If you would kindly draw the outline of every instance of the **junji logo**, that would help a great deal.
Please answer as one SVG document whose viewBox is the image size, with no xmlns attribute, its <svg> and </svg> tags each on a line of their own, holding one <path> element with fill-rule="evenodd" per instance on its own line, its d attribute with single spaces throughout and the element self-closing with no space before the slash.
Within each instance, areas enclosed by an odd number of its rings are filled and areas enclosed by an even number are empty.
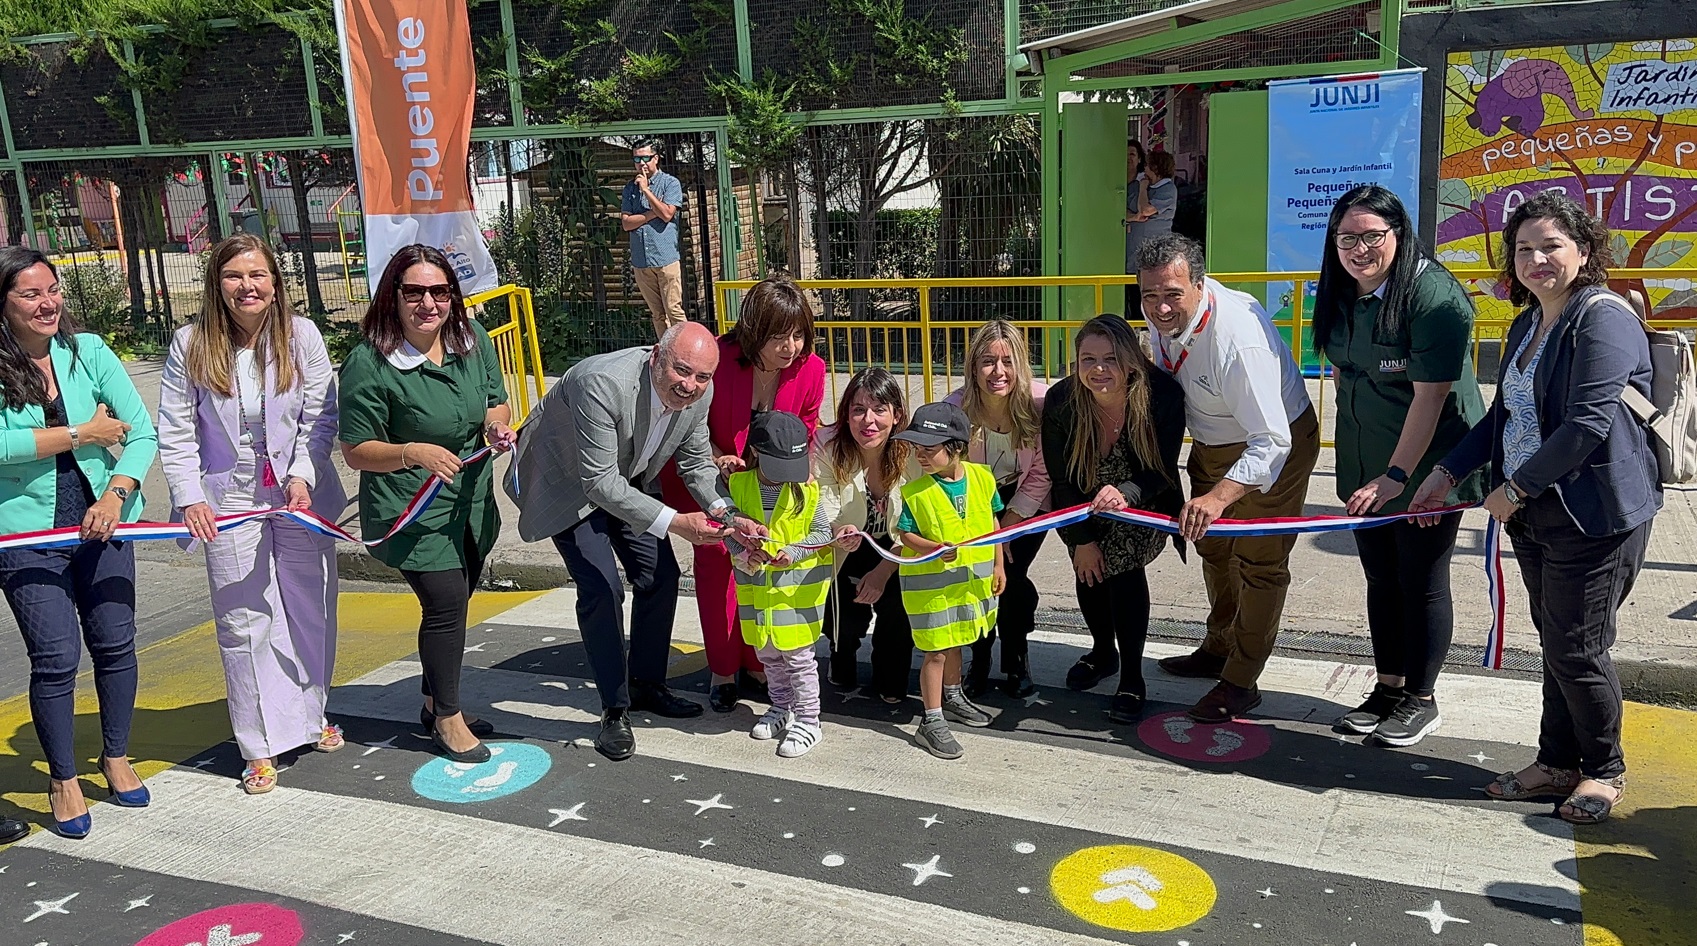
<svg viewBox="0 0 1697 946">
<path fill-rule="evenodd" d="M 1309 106 L 1310 110 L 1321 108 L 1335 108 L 1349 106 L 1376 105 L 1380 103 L 1380 83 L 1376 82 L 1350 84 L 1330 83 L 1317 84 L 1314 88 L 1314 96 Z"/>
</svg>

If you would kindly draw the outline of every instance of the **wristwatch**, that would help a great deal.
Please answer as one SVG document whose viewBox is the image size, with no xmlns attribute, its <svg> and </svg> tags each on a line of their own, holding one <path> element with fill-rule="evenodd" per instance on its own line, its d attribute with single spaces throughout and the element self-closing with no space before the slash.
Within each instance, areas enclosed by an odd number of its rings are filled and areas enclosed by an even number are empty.
<svg viewBox="0 0 1697 946">
<path fill-rule="evenodd" d="M 1406 485 L 1410 476 L 1407 471 L 1398 466 L 1390 465 L 1386 471 L 1385 476 L 1391 480 L 1401 485 Z"/>
<path fill-rule="evenodd" d="M 71 446 L 75 449 L 80 446 L 79 428 L 75 425 L 67 426 L 67 431 L 70 438 Z"/>
<path fill-rule="evenodd" d="M 1526 501 L 1526 497 L 1515 485 L 1512 480 L 1505 480 L 1503 487 L 1505 497 L 1513 505 L 1518 508 L 1523 507 Z"/>
<path fill-rule="evenodd" d="M 131 494 L 131 490 L 127 488 L 119 486 L 109 486 L 107 491 L 114 494 L 119 498 L 121 503 L 126 502 Z"/>
</svg>

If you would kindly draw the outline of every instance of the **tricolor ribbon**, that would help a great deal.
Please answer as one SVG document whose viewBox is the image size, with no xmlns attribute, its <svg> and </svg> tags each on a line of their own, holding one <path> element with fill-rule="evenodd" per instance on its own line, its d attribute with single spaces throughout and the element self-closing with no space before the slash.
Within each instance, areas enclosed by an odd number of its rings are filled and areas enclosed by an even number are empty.
<svg viewBox="0 0 1697 946">
<path fill-rule="evenodd" d="M 880 547 L 867 532 L 854 528 L 853 533 L 862 536 L 879 556 L 896 564 L 918 564 L 938 559 L 952 549 L 999 545 L 1025 536 L 1078 523 L 1093 515 L 1174 535 L 1180 532 L 1174 517 L 1136 509 L 1093 513 L 1087 503 L 1043 514 L 954 545 L 944 545 L 923 555 L 905 555 Z M 1409 512 L 1360 516 L 1321 515 L 1240 520 L 1219 518 L 1204 533 L 1210 537 L 1237 537 L 1310 534 L 1347 531 L 1372 528 L 1411 518 Z M 1492 617 L 1482 664 L 1489 669 L 1502 669 L 1506 607 L 1501 561 L 1500 524 L 1493 517 L 1488 524 L 1485 542 L 1485 564 Z M 1461 512 L 1479 504 L 1457 504 L 1420 514 L 1434 516 Z M 828 544 L 799 546 L 808 549 L 824 548 Z"/>
<path fill-rule="evenodd" d="M 371 547 L 388 540 L 419 520 L 446 483 L 439 477 L 431 475 L 415 494 L 391 528 L 381 538 L 366 540 L 354 536 L 332 522 L 309 510 L 290 510 L 283 507 L 217 516 L 215 520 L 217 531 L 221 533 L 256 520 L 274 518 L 290 520 L 313 532 L 344 541 Z M 40 549 L 72 547 L 83 543 L 80 525 L 22 533 L 0 537 L 0 551 L 29 548 Z M 111 540 L 134 541 L 194 538 L 185 523 L 136 522 L 119 524 L 114 529 Z M 483 460 L 494 451 L 487 446 L 461 458 L 462 467 Z"/>
</svg>

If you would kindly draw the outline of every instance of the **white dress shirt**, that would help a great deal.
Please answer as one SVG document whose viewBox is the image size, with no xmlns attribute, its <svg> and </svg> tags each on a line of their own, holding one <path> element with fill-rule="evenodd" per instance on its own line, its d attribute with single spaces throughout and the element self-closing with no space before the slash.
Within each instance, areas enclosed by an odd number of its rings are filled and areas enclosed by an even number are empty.
<svg viewBox="0 0 1697 946">
<path fill-rule="evenodd" d="M 1243 453 L 1226 473 L 1226 478 L 1267 493 L 1282 471 L 1292 446 L 1290 423 L 1312 407 L 1303 379 L 1288 348 L 1259 301 L 1247 294 L 1227 288 L 1210 277 L 1204 279 L 1203 310 L 1177 338 L 1166 338 L 1150 324 L 1156 365 L 1177 379 L 1184 391 L 1187 425 L 1194 441 L 1208 446 L 1246 443 Z"/>
<path fill-rule="evenodd" d="M 666 409 L 658 394 L 657 389 L 651 389 L 650 411 L 652 418 L 647 439 L 637 457 L 631 480 L 639 482 L 648 476 L 650 465 L 656 461 L 656 454 L 678 412 Z M 664 506 L 660 513 L 644 532 L 664 539 L 678 511 L 669 506 Z M 731 504 L 722 500 L 711 507 L 707 512 L 717 516 Z"/>
</svg>

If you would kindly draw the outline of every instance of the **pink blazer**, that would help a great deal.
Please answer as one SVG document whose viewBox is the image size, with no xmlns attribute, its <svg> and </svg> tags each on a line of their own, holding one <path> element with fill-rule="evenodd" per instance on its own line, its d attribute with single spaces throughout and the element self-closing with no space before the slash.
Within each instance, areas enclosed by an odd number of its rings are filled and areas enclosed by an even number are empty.
<svg viewBox="0 0 1697 946">
<path fill-rule="evenodd" d="M 713 392 L 708 415 L 709 438 L 715 455 L 732 454 L 742 456 L 752 417 L 754 368 L 742 363 L 740 346 L 729 336 L 718 339 L 720 360 L 713 379 Z M 818 355 L 811 352 L 807 357 L 782 371 L 774 395 L 773 409 L 789 412 L 802 418 L 811 439 L 816 433 L 824 393 L 826 365 Z M 668 464 L 661 477 L 663 499 L 673 508 L 682 511 L 695 511 L 698 507 L 677 476 L 673 464 Z"/>
<path fill-rule="evenodd" d="M 1019 472 L 1015 494 L 1007 507 L 1026 519 L 1049 509 L 1050 483 L 1040 443 L 1035 441 L 1016 452 L 1016 465 Z M 976 429 L 968 450 L 968 461 L 986 464 L 986 442 Z M 1040 420 L 1048 385 L 1033 380 L 1032 392 Z M 949 394 L 946 401 L 961 407 L 964 397 L 964 387 Z"/>
<path fill-rule="evenodd" d="M 176 331 L 162 374 L 158 426 L 160 459 L 175 510 L 204 501 L 218 511 L 233 474 L 240 416 L 238 402 L 195 385 L 186 375 L 186 353 L 192 325 Z M 268 395 L 266 433 L 272 466 L 280 481 L 289 476 L 300 476 L 311 489 L 313 510 L 334 522 L 348 503 L 331 458 L 339 426 L 334 370 L 320 333 L 310 320 L 296 316 L 293 325 L 293 347 L 301 368 L 300 383 L 291 391 Z M 267 388 L 274 384 L 274 371 L 267 369 Z"/>
</svg>

